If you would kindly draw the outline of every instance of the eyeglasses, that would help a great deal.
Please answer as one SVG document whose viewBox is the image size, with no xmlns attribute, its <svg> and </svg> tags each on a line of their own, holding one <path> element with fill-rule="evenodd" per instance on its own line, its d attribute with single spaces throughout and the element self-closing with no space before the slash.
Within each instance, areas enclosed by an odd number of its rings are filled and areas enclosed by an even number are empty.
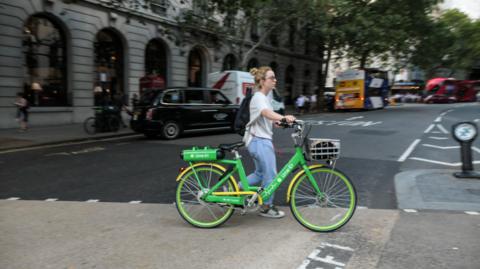
<svg viewBox="0 0 480 269">
<path fill-rule="evenodd" d="M 272 80 L 276 80 L 276 77 L 274 76 L 270 77 L 266 77 L 265 80 L 271 79 Z"/>
</svg>

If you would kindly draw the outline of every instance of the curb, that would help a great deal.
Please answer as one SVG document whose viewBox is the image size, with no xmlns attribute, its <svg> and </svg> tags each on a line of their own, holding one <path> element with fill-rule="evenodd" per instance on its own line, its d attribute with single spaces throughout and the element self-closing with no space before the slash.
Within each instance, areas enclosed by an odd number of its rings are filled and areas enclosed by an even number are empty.
<svg viewBox="0 0 480 269">
<path fill-rule="evenodd" d="M 127 132 L 129 133 L 113 134 L 106 135 L 78 138 L 76 138 L 60 140 L 47 142 L 41 142 L 37 143 L 33 142 L 32 144 L 22 146 L 6 147 L 0 147 L 0 153 L 7 151 L 33 148 L 45 146 L 58 145 L 67 143 L 71 143 L 87 141 L 93 141 L 106 139 L 120 137 L 125 137 L 135 135 L 140 135 L 140 134 L 133 132 Z"/>
</svg>

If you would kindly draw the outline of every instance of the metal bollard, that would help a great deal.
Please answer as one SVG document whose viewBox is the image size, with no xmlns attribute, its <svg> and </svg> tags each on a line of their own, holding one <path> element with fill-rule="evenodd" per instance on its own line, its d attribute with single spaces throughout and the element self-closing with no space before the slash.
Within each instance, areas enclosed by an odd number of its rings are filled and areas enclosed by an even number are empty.
<svg viewBox="0 0 480 269">
<path fill-rule="evenodd" d="M 454 139 L 460 143 L 461 149 L 462 172 L 455 172 L 453 175 L 458 178 L 480 178 L 480 173 L 473 171 L 473 167 L 471 147 L 472 143 L 478 135 L 478 130 L 476 125 L 472 122 L 461 122 L 452 126 L 452 132 Z"/>
</svg>

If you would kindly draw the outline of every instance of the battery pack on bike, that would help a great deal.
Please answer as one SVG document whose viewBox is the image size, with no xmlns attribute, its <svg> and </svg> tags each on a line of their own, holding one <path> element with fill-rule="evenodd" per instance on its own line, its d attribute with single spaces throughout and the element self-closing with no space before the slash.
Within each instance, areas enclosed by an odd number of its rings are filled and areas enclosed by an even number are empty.
<svg viewBox="0 0 480 269">
<path fill-rule="evenodd" d="M 185 161 L 195 162 L 196 161 L 210 161 L 222 159 L 225 157 L 225 153 L 221 150 L 217 148 L 213 148 L 207 147 L 202 148 L 196 147 L 194 147 L 190 149 L 183 150 L 181 154 L 181 158 Z"/>
</svg>

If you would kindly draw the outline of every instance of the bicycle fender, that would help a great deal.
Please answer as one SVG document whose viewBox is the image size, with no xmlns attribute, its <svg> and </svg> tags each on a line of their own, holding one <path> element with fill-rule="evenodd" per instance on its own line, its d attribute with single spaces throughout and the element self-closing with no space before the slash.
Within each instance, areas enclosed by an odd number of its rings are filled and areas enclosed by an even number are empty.
<svg viewBox="0 0 480 269">
<path fill-rule="evenodd" d="M 291 189 L 292 189 L 294 184 L 305 172 L 303 169 L 297 173 L 291 181 L 288 188 L 287 193 L 287 197 L 286 202 L 288 203 L 290 200 L 291 193 Z M 316 164 L 308 166 L 309 170 L 311 170 L 325 166 L 326 165 L 320 164 Z"/>
<path fill-rule="evenodd" d="M 226 168 L 223 166 L 215 163 L 211 163 L 201 162 L 202 163 L 197 163 L 191 166 L 190 166 L 184 170 L 177 176 L 176 181 L 177 182 L 180 180 L 183 175 L 195 167 L 203 165 L 210 165 L 215 167 L 224 172 L 226 171 Z M 234 177 L 232 176 L 230 177 L 233 179 L 235 190 L 238 191 L 239 189 L 238 185 Z"/>
</svg>

